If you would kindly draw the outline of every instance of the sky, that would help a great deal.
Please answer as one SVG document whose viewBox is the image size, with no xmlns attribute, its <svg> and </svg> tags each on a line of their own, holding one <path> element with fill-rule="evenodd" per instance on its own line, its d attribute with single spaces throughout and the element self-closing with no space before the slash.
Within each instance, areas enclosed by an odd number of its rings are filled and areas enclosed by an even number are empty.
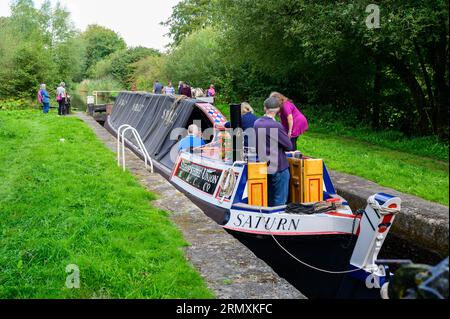
<svg viewBox="0 0 450 319">
<path fill-rule="evenodd" d="M 125 40 L 129 46 L 142 46 L 154 48 L 164 51 L 165 46 L 171 41 L 166 35 L 169 29 L 158 24 L 162 21 L 166 21 L 172 13 L 172 7 L 176 5 L 180 0 L 60 0 L 60 3 L 66 7 L 71 13 L 72 20 L 77 28 L 82 31 L 90 24 L 98 24 L 111 29 L 119 33 Z M 9 5 L 11 0 L 0 0 L 0 16 L 6 16 L 10 15 Z M 40 7 L 44 0 L 34 0 L 36 7 Z M 52 0 L 53 5 L 58 1 Z"/>
</svg>

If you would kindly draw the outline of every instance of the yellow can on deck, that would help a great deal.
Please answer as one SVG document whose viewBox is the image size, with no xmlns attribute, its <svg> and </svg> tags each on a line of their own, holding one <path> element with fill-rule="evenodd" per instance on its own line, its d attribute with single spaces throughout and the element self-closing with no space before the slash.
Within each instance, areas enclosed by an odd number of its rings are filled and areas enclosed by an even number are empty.
<svg viewBox="0 0 450 319">
<path fill-rule="evenodd" d="M 248 163 L 248 195 L 249 205 L 259 206 L 264 207 L 268 207 L 268 177 L 267 179 L 268 170 L 267 163 Z"/>
<path fill-rule="evenodd" d="M 306 159 L 303 161 L 304 169 L 304 203 L 309 203 L 314 202 L 323 201 L 323 160 L 319 159 Z"/>
<path fill-rule="evenodd" d="M 290 186 L 290 203 L 309 203 L 323 201 L 323 160 L 319 159 L 305 159 L 289 158 L 291 179 Z"/>
</svg>

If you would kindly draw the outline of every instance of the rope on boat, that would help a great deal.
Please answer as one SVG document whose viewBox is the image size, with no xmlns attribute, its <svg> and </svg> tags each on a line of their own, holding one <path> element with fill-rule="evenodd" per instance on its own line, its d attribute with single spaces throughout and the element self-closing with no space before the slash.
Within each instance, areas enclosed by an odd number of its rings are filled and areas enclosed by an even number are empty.
<svg viewBox="0 0 450 319">
<path fill-rule="evenodd" d="M 396 215 L 400 213 L 400 209 L 397 207 L 393 208 L 387 207 L 382 207 L 375 198 L 375 196 L 373 196 L 368 199 L 368 203 L 374 210 L 379 212 L 382 216 L 389 215 L 389 214 Z"/>
<path fill-rule="evenodd" d="M 347 274 L 357 272 L 365 269 L 359 268 L 353 270 L 339 271 L 331 271 L 319 268 L 311 265 L 301 260 L 294 255 L 281 244 L 276 238 L 271 230 L 268 230 L 271 236 L 278 246 L 295 260 L 303 265 L 312 269 L 318 271 L 330 274 Z M 380 214 L 385 215 L 393 214 L 394 215 L 398 214 L 400 211 L 397 206 L 396 208 L 382 207 L 375 198 L 375 196 L 368 198 L 368 204 L 376 211 L 380 212 Z M 265 217 L 263 213 L 262 214 L 262 209 L 260 209 L 260 214 L 265 221 Z"/>
<path fill-rule="evenodd" d="M 223 198 L 231 196 L 236 182 L 233 168 L 229 169 L 230 170 L 225 171 L 225 173 L 222 184 L 221 185 L 223 196 Z"/>
<path fill-rule="evenodd" d="M 277 245 L 290 256 L 295 260 L 301 264 L 314 270 L 330 274 L 347 274 L 357 272 L 361 270 L 363 270 L 363 268 L 358 268 L 353 270 L 339 271 L 332 271 L 313 266 L 301 260 L 297 257 L 294 255 L 279 242 L 276 238 L 271 230 L 268 230 L 271 236 Z M 262 214 L 262 209 L 260 209 L 260 213 L 264 221 L 265 221 L 265 217 L 263 213 Z"/>
<path fill-rule="evenodd" d="M 177 96 L 175 100 L 169 109 L 164 111 L 162 118 L 165 126 L 170 126 L 168 125 L 173 124 L 174 117 L 175 117 L 178 106 L 181 101 L 187 99 L 187 97 L 182 95 L 181 96 Z"/>
</svg>

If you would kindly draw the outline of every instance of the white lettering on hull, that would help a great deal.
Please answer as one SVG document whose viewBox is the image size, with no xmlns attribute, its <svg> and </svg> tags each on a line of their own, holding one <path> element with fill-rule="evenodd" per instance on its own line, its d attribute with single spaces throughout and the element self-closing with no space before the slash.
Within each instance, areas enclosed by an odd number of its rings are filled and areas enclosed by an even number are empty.
<svg viewBox="0 0 450 319">
<path fill-rule="evenodd" d="M 271 214 L 265 213 L 249 212 L 234 210 L 230 210 L 230 221 L 223 227 L 244 232 L 267 234 L 293 234 L 325 234 L 352 233 L 353 225 L 353 218 L 349 217 L 341 217 L 326 215 L 298 215 L 282 213 L 275 213 Z M 358 222 L 356 222 L 355 231 L 358 226 Z"/>
</svg>

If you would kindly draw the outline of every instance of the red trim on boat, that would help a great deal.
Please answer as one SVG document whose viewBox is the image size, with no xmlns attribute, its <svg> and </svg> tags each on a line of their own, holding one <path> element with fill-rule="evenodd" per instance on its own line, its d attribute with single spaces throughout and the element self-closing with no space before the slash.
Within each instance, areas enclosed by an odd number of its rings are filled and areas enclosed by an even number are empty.
<svg viewBox="0 0 450 319">
<path fill-rule="evenodd" d="M 349 218 L 354 219 L 355 217 L 356 216 L 348 214 L 336 212 L 329 212 L 325 214 L 327 214 L 327 215 L 339 217 Z M 361 216 L 359 216 L 356 218 L 361 219 Z"/>
<path fill-rule="evenodd" d="M 271 232 L 255 231 L 238 228 L 223 226 L 223 228 L 224 228 L 235 231 L 253 234 L 267 235 L 288 236 L 302 236 L 321 235 L 351 235 L 351 233 L 347 232 Z"/>
</svg>

